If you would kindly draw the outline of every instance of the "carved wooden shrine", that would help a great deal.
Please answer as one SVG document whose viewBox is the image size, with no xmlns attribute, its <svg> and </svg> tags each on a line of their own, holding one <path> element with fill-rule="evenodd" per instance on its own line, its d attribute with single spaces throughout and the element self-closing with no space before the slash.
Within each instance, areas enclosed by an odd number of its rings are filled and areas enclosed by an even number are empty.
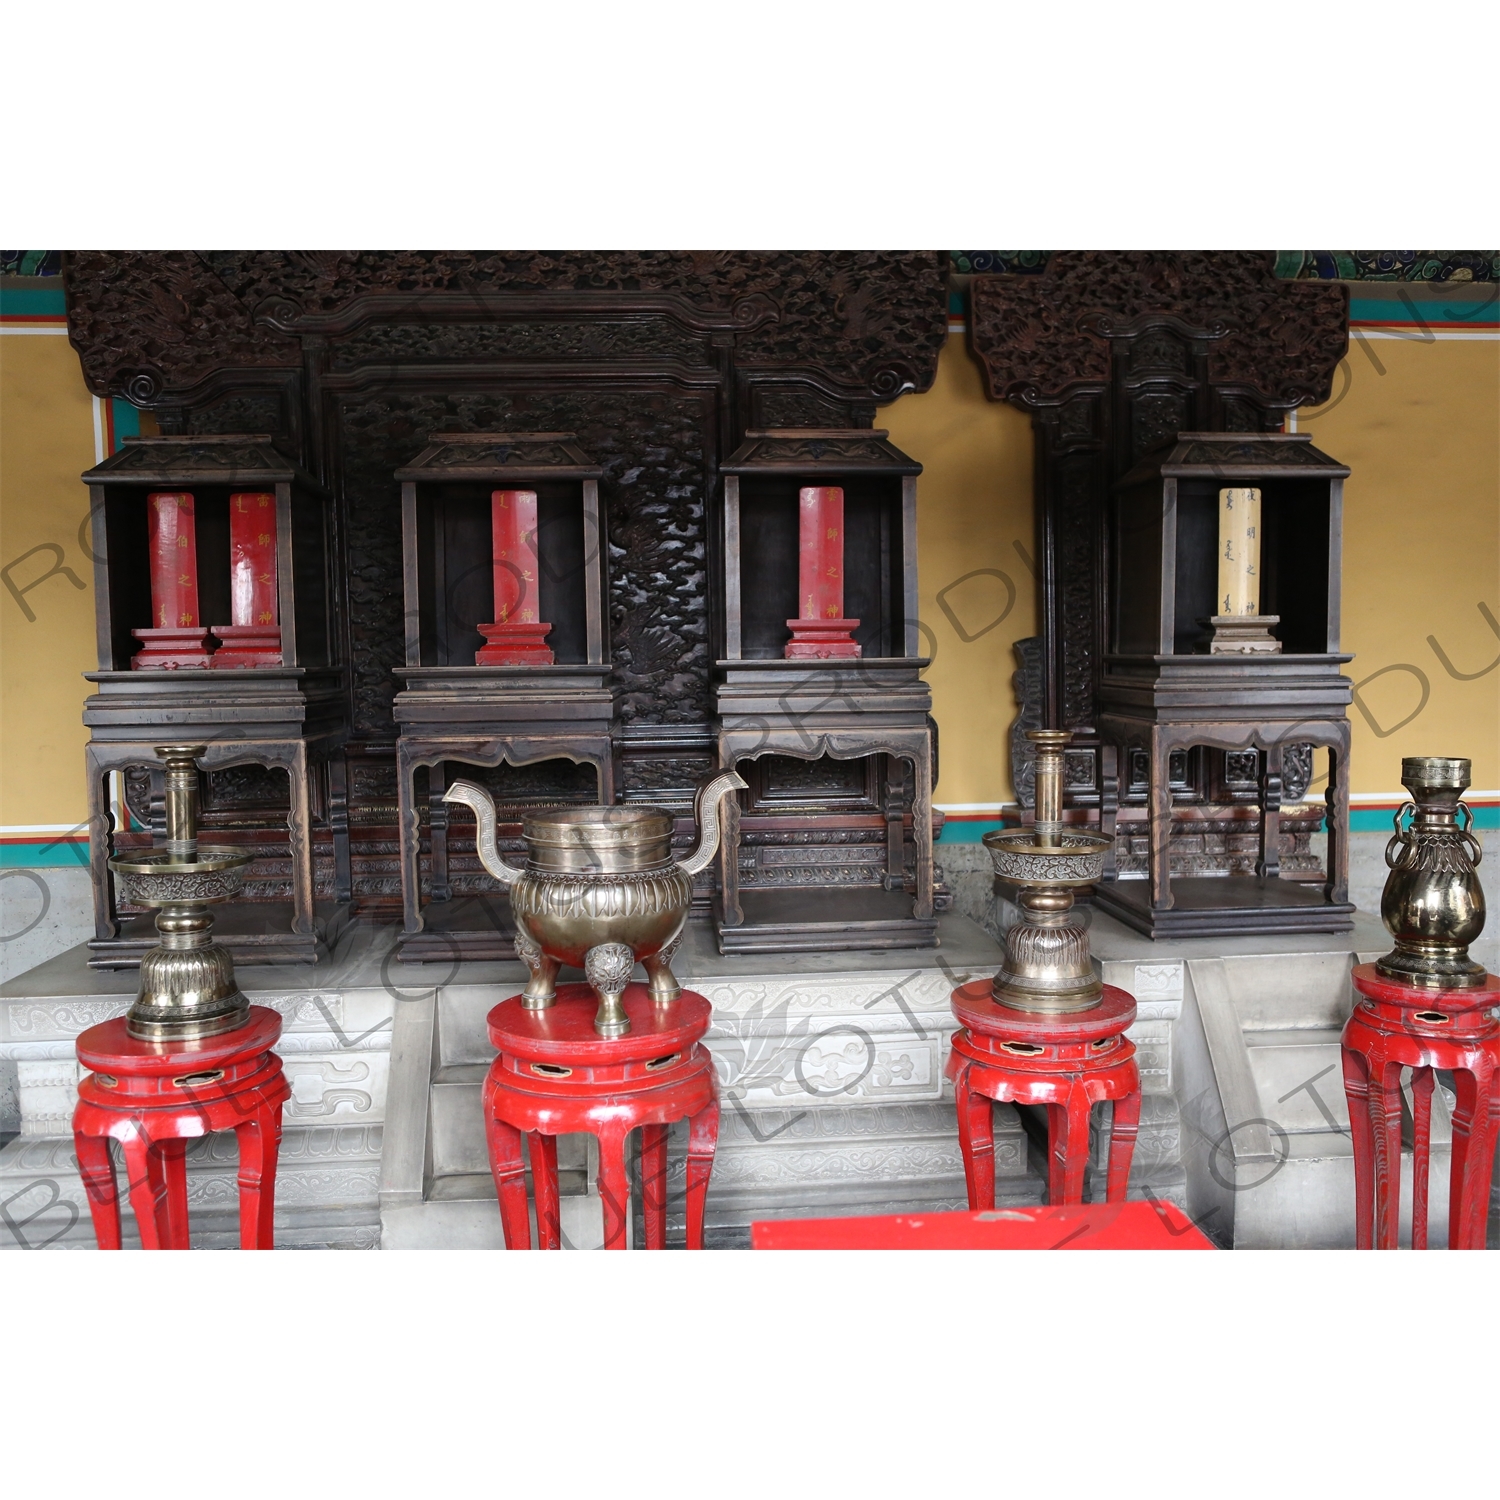
<svg viewBox="0 0 1500 1500">
<path fill-rule="evenodd" d="M 694 789 L 716 766 L 714 665 L 723 631 L 721 534 L 716 522 L 720 463 L 751 428 L 869 428 L 878 405 L 930 386 L 947 333 L 947 256 L 937 252 L 377 252 L 218 251 L 71 253 L 64 261 L 71 336 L 93 394 L 128 398 L 172 434 L 264 432 L 332 493 L 335 661 L 343 662 L 353 888 L 359 911 L 393 916 L 403 908 L 396 745 L 418 722 L 394 720 L 397 688 L 406 712 L 441 679 L 438 657 L 408 661 L 401 683 L 391 673 L 406 657 L 401 480 L 431 434 L 571 433 L 596 463 L 607 577 L 600 606 L 606 681 L 618 705 L 612 732 L 616 797 L 670 807 L 686 847 Z M 796 862 L 836 855 L 877 885 L 889 871 L 886 802 L 878 761 L 805 761 L 764 755 L 753 838 Z M 267 837 L 284 815 L 274 786 L 251 766 L 207 773 L 205 834 L 231 821 L 246 839 Z M 557 758 L 479 773 L 501 802 L 594 801 L 597 766 Z M 494 480 L 473 491 L 469 627 L 493 623 L 491 495 L 495 489 L 535 490 L 546 537 L 546 482 Z M 453 901 L 493 891 L 473 851 L 470 824 L 437 825 Z M 566 654 L 568 618 L 551 613 L 544 579 L 541 594 L 555 666 L 475 668 L 479 635 L 448 663 L 475 672 L 588 671 L 588 657 Z M 245 886 L 251 899 L 276 898 L 281 875 L 258 865 Z M 137 818 L 150 819 L 150 786 L 130 772 L 125 797 Z M 314 824 L 318 870 L 333 866 L 328 830 Z M 426 858 L 432 841 L 425 800 L 417 809 Z M 787 803 L 818 810 L 778 819 L 768 812 Z"/>
<path fill-rule="evenodd" d="M 1118 759 L 1146 754 L 1150 848 L 1147 881 L 1107 879 L 1094 892 L 1098 904 L 1147 935 L 1350 930 L 1354 908 L 1348 900 L 1349 681 L 1340 670 L 1352 657 L 1339 653 L 1342 484 L 1349 471 L 1313 447 L 1309 434 L 1183 434 L 1169 450 L 1139 464 L 1116 485 L 1113 521 L 1113 608 L 1103 675 L 1097 692 L 1097 732 L 1101 745 L 1101 827 L 1113 835 L 1118 810 Z M 1258 781 L 1259 855 L 1252 875 L 1170 878 L 1171 755 L 1205 744 L 1224 752 L 1224 765 L 1242 779 Z M 1220 606 L 1221 496 L 1227 490 L 1258 494 L 1259 535 L 1249 538 L 1259 562 L 1259 620 L 1270 619 L 1275 652 L 1226 636 Z M 1325 798 L 1328 839 L 1326 876 L 1316 884 L 1281 878 L 1279 822 L 1288 754 L 1297 759 L 1294 778 L 1308 784 L 1312 747 L 1325 747 L 1331 763 Z"/>
<path fill-rule="evenodd" d="M 599 503 L 600 470 L 579 448 L 572 433 L 437 434 L 421 454 L 395 474 L 402 487 L 403 549 L 406 609 L 406 665 L 395 672 L 403 686 L 394 699 L 404 926 L 398 949 L 405 960 L 514 957 L 513 927 L 505 894 L 454 897 L 448 866 L 448 762 L 480 767 L 523 766 L 560 759 L 593 769 L 598 802 L 615 801 L 613 731 L 615 699 L 604 635 L 605 561 Z M 427 779 L 430 905 L 421 904 L 420 835 L 416 774 L 421 768 Z M 503 814 L 500 835 L 520 845 L 520 816 Z"/>
<path fill-rule="evenodd" d="M 1179 433 L 1279 432 L 1287 412 L 1328 400 L 1334 371 L 1348 347 L 1348 289 L 1338 284 L 1278 280 L 1272 255 L 1258 252 L 1053 252 L 1042 275 L 975 276 L 971 284 L 970 339 L 992 399 L 1008 401 L 1031 414 L 1036 441 L 1037 572 L 1041 588 L 1042 636 L 1018 643 L 1021 714 L 1011 741 L 1017 793 L 1029 807 L 1031 773 L 1026 728 L 1071 728 L 1066 795 L 1071 818 L 1096 820 L 1105 802 L 1117 799 L 1117 869 L 1121 875 L 1145 876 L 1149 861 L 1149 753 L 1132 749 L 1107 777 L 1098 722 L 1119 581 L 1114 485 L 1143 460 L 1175 442 Z M 1262 752 L 1206 738 L 1167 753 L 1172 823 L 1168 859 L 1172 876 L 1252 875 L 1261 857 Z M 1326 817 L 1323 806 L 1283 807 L 1276 832 L 1282 878 L 1321 875 L 1309 842 Z M 1308 735 L 1283 742 L 1283 802 L 1297 803 L 1312 778 Z"/>
<path fill-rule="evenodd" d="M 754 430 L 723 465 L 725 614 L 717 696 L 719 764 L 747 772 L 743 762 L 760 763 L 742 812 L 729 805 L 721 850 L 717 940 L 723 953 L 929 946 L 935 941 L 930 690 L 921 677 L 917 619 L 916 480 L 922 467 L 890 444 L 884 430 Z M 870 870 L 854 817 L 840 827 L 817 805 L 798 805 L 796 785 L 775 780 L 786 762 L 863 762 L 886 834 L 883 869 Z M 796 855 L 772 834 L 802 834 Z"/>
<path fill-rule="evenodd" d="M 260 435 L 134 438 L 82 477 L 90 485 L 99 671 L 85 675 L 97 686 L 84 708 L 95 922 L 91 962 L 96 967 L 132 966 L 158 941 L 151 915 L 119 909 L 107 863 L 112 853 L 151 842 L 151 834 L 113 827 L 108 780 L 117 771 L 145 786 L 132 811 L 158 837 L 164 829 L 157 745 L 188 736 L 209 746 L 201 761 L 209 779 L 204 828 L 217 843 L 263 843 L 214 810 L 214 776 L 240 766 L 286 773 L 285 845 L 264 851 L 278 901 L 226 908 L 216 935 L 238 962 L 312 962 L 347 915 L 350 870 L 341 746 L 348 733 L 346 689 L 337 651 L 332 581 L 330 496 Z M 328 900 L 317 902 L 313 845 L 319 823 L 331 841 Z"/>
</svg>

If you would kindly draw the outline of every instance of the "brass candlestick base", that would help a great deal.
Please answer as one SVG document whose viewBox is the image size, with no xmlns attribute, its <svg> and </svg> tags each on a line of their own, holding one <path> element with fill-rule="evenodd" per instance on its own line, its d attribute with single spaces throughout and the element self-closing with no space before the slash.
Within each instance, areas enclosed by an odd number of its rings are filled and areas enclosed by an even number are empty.
<svg viewBox="0 0 1500 1500">
<path fill-rule="evenodd" d="M 1469 811 L 1459 798 L 1470 783 L 1471 762 L 1465 758 L 1407 757 L 1402 760 L 1402 782 L 1414 798 L 1395 813 L 1395 832 L 1385 851 L 1390 872 L 1380 902 L 1382 919 L 1395 939 L 1395 948 L 1375 964 L 1378 974 L 1407 983 L 1448 989 L 1484 985 L 1487 975 L 1482 966 L 1468 957 L 1468 948 L 1481 934 L 1486 920 L 1485 900 L 1476 868 L 1484 853 L 1471 831 L 1473 813 L 1461 827 L 1458 813 Z M 1411 824 L 1403 828 L 1403 815 L 1412 812 Z"/>
<path fill-rule="evenodd" d="M 985 834 L 981 842 L 989 849 L 996 875 L 1023 888 L 1017 898 L 1023 917 L 1006 934 L 1006 958 L 991 987 L 995 1002 L 1017 1010 L 1060 1013 L 1088 1010 L 1102 1001 L 1103 986 L 1093 969 L 1086 928 L 1071 918 L 1075 888 L 1099 881 L 1110 839 L 1100 834 L 1065 831 L 1061 819 L 1063 749 L 1071 739 L 1070 731 L 1028 731 L 1038 750 L 1036 773 L 1036 820 L 1034 830 L 1002 830 Z"/>
<path fill-rule="evenodd" d="M 134 1038 L 158 1041 L 199 1039 L 235 1030 L 249 1021 L 249 1001 L 238 988 L 230 953 L 211 939 L 214 917 L 209 907 L 239 894 L 251 856 L 226 848 L 197 848 L 197 758 L 207 750 L 202 745 L 156 747 L 166 767 L 167 842 L 165 848 L 109 860 L 123 900 L 158 908 L 156 927 L 162 941 L 142 957 L 139 994 L 127 1015 L 127 1032 Z"/>
</svg>

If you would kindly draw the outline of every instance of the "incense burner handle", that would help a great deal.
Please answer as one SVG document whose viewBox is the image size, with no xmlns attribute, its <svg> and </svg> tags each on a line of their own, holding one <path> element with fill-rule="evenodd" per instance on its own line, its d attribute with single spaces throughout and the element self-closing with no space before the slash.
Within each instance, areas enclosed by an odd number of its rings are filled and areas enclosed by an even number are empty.
<svg viewBox="0 0 1500 1500">
<path fill-rule="evenodd" d="M 476 849 L 483 866 L 489 874 L 507 886 L 511 885 L 521 876 L 521 870 L 506 863 L 499 853 L 497 842 L 497 819 L 493 799 L 487 791 L 472 782 L 459 780 L 453 783 L 444 794 L 443 801 L 451 803 L 460 803 L 473 810 L 476 820 Z"/>
<path fill-rule="evenodd" d="M 747 783 L 734 771 L 729 769 L 700 787 L 695 802 L 695 817 L 699 830 L 699 841 L 692 854 L 680 862 L 678 868 L 689 876 L 695 876 L 707 868 L 717 853 L 721 836 L 722 823 L 720 808 L 723 798 L 734 791 L 747 788 Z"/>
</svg>

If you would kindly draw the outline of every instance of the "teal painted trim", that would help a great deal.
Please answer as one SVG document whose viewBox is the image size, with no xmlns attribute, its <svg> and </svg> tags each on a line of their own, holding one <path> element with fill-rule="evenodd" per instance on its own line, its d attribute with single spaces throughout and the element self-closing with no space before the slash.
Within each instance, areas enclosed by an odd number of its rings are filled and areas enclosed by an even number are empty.
<svg viewBox="0 0 1500 1500">
<path fill-rule="evenodd" d="M 112 420 L 116 451 L 127 436 L 140 436 L 140 410 L 128 401 L 120 398 L 112 398 Z"/>
<path fill-rule="evenodd" d="M 76 842 L 63 839 L 49 842 L 0 844 L 0 869 L 39 869 L 78 866 L 86 869 L 89 864 L 89 845 L 87 841 Z"/>
<path fill-rule="evenodd" d="M 1351 831 L 1392 833 L 1396 809 L 1392 808 L 1357 808 L 1351 810 L 1350 821 Z M 1483 831 L 1500 831 L 1500 805 L 1471 806 L 1472 828 Z"/>
<path fill-rule="evenodd" d="M 1424 328 L 1444 329 L 1457 328 L 1491 329 L 1500 326 L 1500 284 L 1466 285 L 1462 292 L 1441 291 L 1435 286 L 1394 283 L 1375 287 L 1367 285 L 1351 288 L 1350 323 L 1411 324 L 1414 337 L 1420 337 Z M 1455 283 L 1441 283 L 1443 288 L 1452 288 Z"/>
<path fill-rule="evenodd" d="M 0 278 L 0 316 L 63 317 L 66 312 L 65 295 L 61 285 L 55 288 L 12 288 L 5 285 L 5 278 Z"/>
<path fill-rule="evenodd" d="M 1004 821 L 998 819 L 993 821 L 957 821 L 949 819 L 945 824 L 937 843 L 944 844 L 979 843 L 986 832 L 1000 829 L 1007 826 Z"/>
</svg>

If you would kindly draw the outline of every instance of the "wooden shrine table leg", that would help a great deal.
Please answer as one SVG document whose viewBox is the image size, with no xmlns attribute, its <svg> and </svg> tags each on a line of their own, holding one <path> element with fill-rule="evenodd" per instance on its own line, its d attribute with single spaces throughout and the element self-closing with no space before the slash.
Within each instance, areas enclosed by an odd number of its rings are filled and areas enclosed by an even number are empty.
<svg viewBox="0 0 1500 1500">
<path fill-rule="evenodd" d="M 166 1210 L 166 1186 L 161 1159 L 141 1123 L 137 1118 L 132 1134 L 122 1140 L 129 1195 L 143 1250 L 171 1249 Z"/>
<path fill-rule="evenodd" d="M 716 1098 L 690 1120 L 686 1181 L 686 1245 L 688 1249 L 703 1249 L 707 1190 L 715 1156 L 719 1124 L 719 1106 Z"/>
<path fill-rule="evenodd" d="M 118 1250 L 122 1248 L 118 1190 L 108 1138 L 75 1132 L 75 1151 L 87 1195 L 98 1248 L 102 1250 Z"/>
<path fill-rule="evenodd" d="M 641 1127 L 641 1176 L 646 1250 L 666 1249 L 667 1138 L 668 1126 L 661 1124 L 646 1124 Z"/>
<path fill-rule="evenodd" d="M 1420 1067 L 1412 1069 L 1413 1120 L 1413 1202 L 1412 1247 L 1415 1251 L 1428 1249 L 1428 1206 L 1432 1094 L 1434 1085 L 1434 1076 L 1432 1067 Z"/>
<path fill-rule="evenodd" d="M 630 1186 L 624 1158 L 625 1143 L 629 1130 L 609 1125 L 598 1132 L 599 1165 L 597 1182 L 603 1213 L 604 1249 L 625 1250 L 628 1246 L 627 1230 L 630 1207 Z"/>
<path fill-rule="evenodd" d="M 1099 748 L 1100 833 L 1110 841 L 1104 855 L 1103 876 L 1106 880 L 1115 878 L 1117 874 L 1116 848 L 1115 844 L 1119 802 L 1119 747 L 1111 741 L 1105 741 Z"/>
<path fill-rule="evenodd" d="M 913 790 L 912 801 L 916 892 L 913 910 L 913 919 L 924 920 L 932 918 L 934 907 L 934 883 L 933 864 L 931 742 L 930 735 L 924 734 L 920 748 L 912 757 Z"/>
<path fill-rule="evenodd" d="M 1063 1104 L 1048 1103 L 1043 1106 L 1047 1122 L 1047 1202 L 1049 1206 L 1056 1206 L 1066 1202 L 1062 1167 L 1066 1149 L 1065 1145 L 1067 1134 L 1067 1111 Z"/>
<path fill-rule="evenodd" d="M 1280 816 L 1282 801 L 1282 777 L 1283 745 L 1278 737 L 1273 740 L 1265 753 L 1265 764 L 1260 787 L 1261 808 L 1259 857 L 1254 870 L 1257 876 L 1270 879 L 1279 878 L 1280 842 Z"/>
<path fill-rule="evenodd" d="M 399 855 L 403 904 L 403 931 L 409 935 L 423 931 L 420 890 L 420 825 L 415 793 L 415 753 L 410 744 L 397 740 L 397 776 Z"/>
<path fill-rule="evenodd" d="M 557 1136 L 531 1131 L 528 1136 L 532 1169 L 538 1248 L 544 1250 L 559 1250 L 561 1246 L 559 1192 L 557 1157 Z"/>
<path fill-rule="evenodd" d="M 965 1062 L 955 1080 L 955 1099 L 960 1142 L 970 1211 L 992 1210 L 995 1202 L 995 1187 L 993 1125 L 993 1102 L 972 1087 L 970 1066 Z"/>
<path fill-rule="evenodd" d="M 503 1230 L 507 1249 L 531 1248 L 532 1244 L 522 1152 L 522 1131 L 498 1118 L 494 1111 L 494 1104 L 486 1088 L 484 1100 L 486 1135 L 491 1168 L 496 1184 Z"/>
<path fill-rule="evenodd" d="M 118 937 L 118 913 L 115 905 L 113 883 L 107 862 L 113 849 L 114 830 L 105 791 L 106 778 L 115 769 L 114 758 L 108 751 L 91 743 L 86 747 L 87 801 L 90 835 L 90 871 L 95 931 L 95 938 L 104 939 Z"/>
<path fill-rule="evenodd" d="M 741 839 L 741 810 L 737 794 L 732 793 L 720 802 L 721 837 L 718 858 L 721 894 L 721 919 L 723 927 L 735 927 L 743 924 L 743 912 L 739 896 L 739 855 Z M 721 742 L 720 765 L 726 769 L 734 769 L 731 761 L 726 758 L 726 752 Z"/>
<path fill-rule="evenodd" d="M 1170 764 L 1171 745 L 1159 727 L 1153 726 L 1151 733 L 1149 783 L 1149 835 L 1148 866 L 1151 888 L 1151 904 L 1154 911 L 1169 910 L 1174 905 L 1170 885 L 1170 847 L 1171 813 Z"/>
<path fill-rule="evenodd" d="M 1325 897 L 1329 903 L 1341 904 L 1348 900 L 1348 871 L 1349 849 L 1347 830 L 1349 819 L 1349 762 L 1350 728 L 1346 720 L 1334 725 L 1335 740 L 1328 745 L 1329 775 L 1325 796 L 1327 839 Z"/>
<path fill-rule="evenodd" d="M 1390 1061 L 1378 1052 L 1369 1058 L 1369 1099 L 1367 1112 L 1373 1138 L 1374 1248 L 1395 1250 L 1398 1246 L 1401 1150 L 1401 1121 L 1400 1064 Z"/>
<path fill-rule="evenodd" d="M 1107 1202 L 1122 1202 L 1126 1200 L 1129 1175 L 1137 1135 L 1142 1103 L 1142 1096 L 1138 1085 L 1133 1091 L 1114 1101 L 1108 1162 L 1106 1196 Z"/>
<path fill-rule="evenodd" d="M 166 1139 L 157 1146 L 165 1185 L 166 1238 L 171 1249 L 191 1249 L 189 1227 L 185 1154 L 188 1144 L 187 1139 Z"/>
<path fill-rule="evenodd" d="M 287 764 L 290 797 L 288 817 L 293 895 L 293 933 L 305 936 L 315 933 L 315 896 L 312 849 L 311 804 L 308 755 L 305 741 L 296 741 L 291 746 Z"/>
<path fill-rule="evenodd" d="M 1476 1059 L 1477 1071 L 1460 1068 L 1454 1070 L 1456 1100 L 1452 1122 L 1452 1159 L 1450 1187 L 1449 1249 L 1485 1249 L 1490 1189 L 1496 1145 L 1497 1120 L 1495 1091 L 1499 1080 L 1492 1058 Z"/>
<path fill-rule="evenodd" d="M 1372 1249 L 1374 1245 L 1374 1190 L 1373 1169 L 1374 1137 L 1369 1106 L 1370 1082 L 1369 1068 L 1365 1056 L 1346 1041 L 1341 1049 L 1344 1083 L 1350 1124 L 1353 1155 L 1356 1217 L 1356 1249 Z"/>
<path fill-rule="evenodd" d="M 1049 1154 L 1056 1164 L 1057 1176 L 1061 1179 L 1062 1197 L 1048 1201 L 1069 1204 L 1082 1204 L 1089 1153 L 1089 1125 L 1092 1106 L 1081 1080 L 1073 1080 L 1065 1104 L 1055 1107 L 1062 1113 L 1064 1129 L 1056 1133 L 1049 1142 Z"/>
<path fill-rule="evenodd" d="M 253 1118 L 235 1127 L 239 1156 L 238 1177 L 241 1249 L 274 1249 L 274 1207 L 275 1183 L 281 1131 L 280 1101 L 273 1105 L 262 1102 Z"/>
</svg>

